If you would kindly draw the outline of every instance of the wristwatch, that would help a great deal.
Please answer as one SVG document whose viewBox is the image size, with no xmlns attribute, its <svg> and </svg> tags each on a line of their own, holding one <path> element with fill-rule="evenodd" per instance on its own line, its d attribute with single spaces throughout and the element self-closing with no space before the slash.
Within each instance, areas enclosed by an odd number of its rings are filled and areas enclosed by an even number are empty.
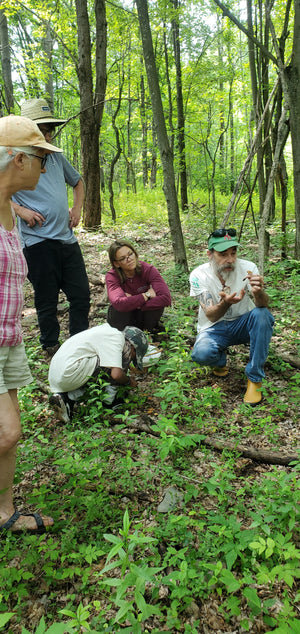
<svg viewBox="0 0 300 634">
<path fill-rule="evenodd" d="M 149 300 L 151 297 L 150 290 L 149 292 L 148 290 L 145 294 L 145 295 Z"/>
</svg>

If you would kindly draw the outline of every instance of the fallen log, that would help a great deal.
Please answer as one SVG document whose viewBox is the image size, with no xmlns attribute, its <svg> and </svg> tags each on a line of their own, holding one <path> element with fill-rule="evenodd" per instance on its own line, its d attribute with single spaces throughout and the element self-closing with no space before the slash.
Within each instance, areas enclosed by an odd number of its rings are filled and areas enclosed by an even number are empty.
<svg viewBox="0 0 300 634">
<path fill-rule="evenodd" d="M 285 455 L 280 452 L 262 449 L 257 449 L 253 447 L 248 448 L 238 444 L 232 443 L 234 442 L 215 440 L 215 439 L 207 437 L 201 441 L 204 445 L 217 450 L 220 451 L 227 449 L 234 451 L 254 461 L 261 462 L 268 464 L 287 465 L 292 462 L 300 460 L 300 447 L 299 449 L 299 453 L 292 453 Z"/>
<path fill-rule="evenodd" d="M 297 355 L 289 354 L 282 354 L 281 357 L 284 362 L 289 363 L 292 367 L 299 368 L 300 368 L 300 359 Z"/>
<path fill-rule="evenodd" d="M 234 451 L 245 457 L 255 461 L 265 463 L 263 464 L 286 465 L 300 460 L 300 447 L 297 454 L 292 452 L 286 455 L 281 452 L 271 451 L 273 450 L 258 449 L 251 447 L 247 447 L 225 440 L 218 440 L 211 437 L 206 437 L 201 439 L 200 443 L 206 446 L 219 451 L 227 450 Z M 160 437 L 160 433 L 152 428 L 152 425 L 156 423 L 146 414 L 141 417 L 133 421 L 126 421 L 126 425 L 132 429 L 150 434 L 156 437 Z M 193 439 L 193 433 L 189 436 Z"/>
</svg>

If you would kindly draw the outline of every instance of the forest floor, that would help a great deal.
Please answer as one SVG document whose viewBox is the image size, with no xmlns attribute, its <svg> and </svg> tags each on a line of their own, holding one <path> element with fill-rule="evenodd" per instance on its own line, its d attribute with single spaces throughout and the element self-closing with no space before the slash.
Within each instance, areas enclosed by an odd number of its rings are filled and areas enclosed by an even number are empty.
<svg viewBox="0 0 300 634">
<path fill-rule="evenodd" d="M 23 576 L 2 594 L 2 605 L 14 615 L 4 631 L 19 634 L 24 627 L 32 634 L 43 616 L 47 624 L 65 621 L 68 632 L 139 632 L 262 633 L 284 625 L 283 634 L 299 632 L 294 624 L 300 616 L 300 579 L 294 568 L 299 559 L 299 528 L 297 521 L 299 498 L 295 465 L 290 463 L 300 450 L 299 403 L 299 370 L 285 360 L 288 354 L 299 360 L 299 325 L 293 298 L 297 278 L 280 273 L 277 261 L 269 278 L 278 288 L 270 287 L 276 326 L 267 363 L 262 406 L 253 409 L 243 404 L 248 347 L 234 346 L 229 353 L 230 374 L 224 379 L 214 377 L 208 368 L 197 368 L 189 358 L 195 336 L 197 308 L 189 297 L 188 276 L 176 277 L 168 228 L 145 229 L 136 225 L 123 231 L 136 245 L 141 258 L 156 265 L 171 287 L 173 304 L 164 314 L 162 332 L 154 341 L 162 352 L 158 364 L 135 375 L 138 384 L 118 411 L 102 410 L 94 391 L 90 393 L 85 404 L 80 406 L 70 427 L 56 420 L 48 404 L 47 367 L 38 344 L 39 334 L 30 283 L 25 284 L 24 335 L 35 383 L 21 398 L 24 437 L 20 447 L 15 495 L 18 508 L 38 507 L 54 516 L 55 529 L 37 540 L 38 559 L 32 555 L 35 537 L 7 539 L 6 565 L 21 570 Z M 109 266 L 107 248 L 117 235 L 113 228 L 104 233 L 78 232 L 91 285 L 92 300 L 90 326 L 105 322 L 107 303 L 103 281 Z M 191 269 L 205 259 L 205 244 L 199 246 L 192 231 L 186 237 Z M 59 305 L 62 341 L 68 336 L 68 307 L 62 293 Z M 109 559 L 120 558 L 103 576 L 107 553 L 114 543 L 116 548 Z M 131 534 L 120 551 L 116 545 L 122 530 Z M 241 257 L 256 259 L 252 244 Z M 118 597 L 115 590 L 121 578 L 124 582 Z M 25 582 L 24 570 L 35 575 Z M 273 570 L 282 563 L 284 575 Z M 23 598 L 15 599 L 20 585 Z M 85 617 L 77 610 L 86 608 Z"/>
</svg>

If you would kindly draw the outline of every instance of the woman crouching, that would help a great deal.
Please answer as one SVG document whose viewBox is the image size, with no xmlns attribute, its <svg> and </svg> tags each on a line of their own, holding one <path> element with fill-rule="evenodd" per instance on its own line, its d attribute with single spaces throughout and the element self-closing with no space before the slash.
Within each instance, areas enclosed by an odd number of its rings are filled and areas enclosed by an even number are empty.
<svg viewBox="0 0 300 634">
<path fill-rule="evenodd" d="M 132 243 L 123 238 L 112 243 L 109 248 L 109 256 L 112 268 L 106 275 L 106 285 L 110 304 L 107 321 L 111 326 L 122 330 L 127 326 L 134 326 L 152 333 L 157 327 L 165 307 L 171 305 L 171 297 L 169 289 L 163 278 L 155 267 L 138 259 L 138 254 Z"/>
</svg>

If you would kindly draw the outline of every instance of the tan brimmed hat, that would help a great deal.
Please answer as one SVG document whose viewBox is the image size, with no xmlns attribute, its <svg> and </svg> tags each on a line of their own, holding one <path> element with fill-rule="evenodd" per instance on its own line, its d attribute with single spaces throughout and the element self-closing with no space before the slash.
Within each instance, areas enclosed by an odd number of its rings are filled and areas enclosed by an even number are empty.
<svg viewBox="0 0 300 634">
<path fill-rule="evenodd" d="M 21 115 L 28 118 L 34 120 L 37 124 L 46 123 L 51 123 L 54 125 L 61 125 L 67 121 L 66 119 L 60 119 L 54 118 L 49 106 L 46 100 L 41 98 L 33 98 L 23 102 L 21 105 Z"/>
<path fill-rule="evenodd" d="M 0 146 L 9 147 L 38 147 L 44 149 L 48 152 L 61 152 L 63 150 L 47 142 L 35 122 L 28 118 L 22 116 L 10 115 L 6 117 L 0 118 Z"/>
</svg>

